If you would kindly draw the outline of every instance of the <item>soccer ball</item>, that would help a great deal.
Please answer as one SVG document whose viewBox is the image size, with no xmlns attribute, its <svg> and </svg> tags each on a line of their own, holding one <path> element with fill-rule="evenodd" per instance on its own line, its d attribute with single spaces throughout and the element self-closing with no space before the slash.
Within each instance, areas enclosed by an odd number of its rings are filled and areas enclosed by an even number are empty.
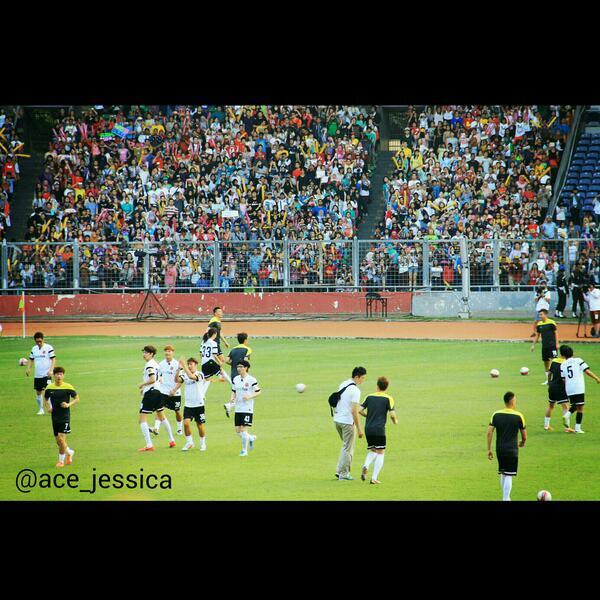
<svg viewBox="0 0 600 600">
<path fill-rule="evenodd" d="M 295 388 L 298 393 L 302 393 L 305 391 L 306 387 L 306 385 L 302 383 L 297 383 L 299 384 L 296 384 Z"/>
<path fill-rule="evenodd" d="M 551 501 L 552 499 L 550 492 L 545 490 L 542 490 L 538 492 L 537 496 L 537 500 L 540 501 Z"/>
<path fill-rule="evenodd" d="M 19 366 L 23 367 L 23 366 L 27 365 L 27 361 L 28 362 L 26 358 L 20 358 L 19 361 Z"/>
<path fill-rule="evenodd" d="M 499 370 L 495 369 L 491 369 L 493 370 L 490 370 L 490 375 L 492 378 L 496 378 L 499 377 L 500 373 Z"/>
<path fill-rule="evenodd" d="M 526 367 L 522 367 L 520 370 L 520 374 L 523 376 L 525 376 L 529 374 L 529 369 Z"/>
</svg>

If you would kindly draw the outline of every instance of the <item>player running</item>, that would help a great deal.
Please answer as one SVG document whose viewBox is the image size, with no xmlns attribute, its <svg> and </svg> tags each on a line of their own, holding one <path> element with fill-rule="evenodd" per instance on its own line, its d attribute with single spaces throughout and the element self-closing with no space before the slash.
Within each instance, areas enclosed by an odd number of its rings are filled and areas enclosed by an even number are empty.
<svg viewBox="0 0 600 600">
<path fill-rule="evenodd" d="M 560 405 L 563 413 L 563 422 L 568 411 L 568 397 L 565 388 L 565 384 L 561 374 L 561 366 L 565 360 L 562 356 L 552 360 L 550 364 L 548 392 L 549 403 L 545 414 L 544 425 L 544 429 L 548 431 L 552 430 L 550 423 L 553 410 L 556 404 Z M 570 428 L 565 428 L 565 432 L 570 433 L 575 431 Z"/>
<path fill-rule="evenodd" d="M 70 424 L 70 408 L 80 401 L 79 396 L 72 385 L 64 381 L 65 370 L 62 366 L 58 366 L 53 369 L 54 382 L 49 384 L 46 388 L 44 395 L 44 404 L 47 411 L 51 413 L 53 430 L 56 441 L 59 451 L 58 461 L 55 466 L 61 468 L 72 463 L 74 452 L 68 445 L 66 439 L 66 435 L 71 433 Z"/>
<path fill-rule="evenodd" d="M 238 345 L 232 348 L 229 353 L 227 358 L 225 360 L 226 363 L 231 365 L 231 379 L 232 381 L 237 374 L 237 366 L 242 359 L 248 361 L 253 351 L 247 344 L 248 337 L 248 333 L 238 333 L 237 335 Z M 226 416 L 229 417 L 230 411 L 233 406 L 231 403 L 225 403 L 224 405 Z"/>
<path fill-rule="evenodd" d="M 384 391 L 390 386 L 388 380 L 384 377 L 379 377 L 377 381 L 377 391 L 367 396 L 361 405 L 363 407 L 358 413 L 367 418 L 364 427 L 367 443 L 368 452 L 361 474 L 361 480 L 365 481 L 370 464 L 375 462 L 371 484 L 380 484 L 378 477 L 383 465 L 386 446 L 386 437 L 385 428 L 388 412 L 394 425 L 398 422 L 394 409 L 394 399 Z"/>
<path fill-rule="evenodd" d="M 215 375 L 219 375 L 225 378 L 232 385 L 232 380 L 223 368 L 224 360 L 216 340 L 218 333 L 217 329 L 213 328 L 209 328 L 207 332 L 203 335 L 203 342 L 200 349 L 201 361 L 201 370 L 206 380 L 205 395 L 210 384 L 210 379 Z M 229 417 L 230 405 L 226 404 L 224 406 L 227 417 Z"/>
<path fill-rule="evenodd" d="M 570 430 L 570 418 L 573 413 L 576 413 L 576 422 L 574 433 L 581 434 L 585 433 L 581 428 L 583 417 L 583 411 L 585 403 L 585 381 L 583 375 L 584 373 L 594 379 L 596 383 L 600 383 L 600 378 L 594 374 L 584 360 L 573 356 L 573 351 L 571 347 L 563 344 L 560 348 L 560 354 L 566 359 L 561 365 L 561 375 L 565 382 L 565 389 L 570 402 L 570 407 L 568 411 L 564 413 L 563 420 L 566 428 Z"/>
<path fill-rule="evenodd" d="M 525 446 L 527 435 L 524 415 L 516 410 L 516 395 L 510 391 L 505 393 L 504 398 L 505 409 L 494 412 L 491 418 L 487 433 L 487 441 L 488 459 L 493 460 L 493 453 L 491 447 L 494 430 L 496 430 L 496 451 L 498 462 L 498 470 L 504 501 L 510 501 L 510 494 L 512 487 L 512 477 L 517 476 L 518 462 L 518 448 Z M 517 444 L 519 431 L 521 435 L 521 441 Z"/>
<path fill-rule="evenodd" d="M 163 396 L 162 400 L 163 406 L 175 412 L 177 432 L 178 436 L 183 434 L 183 417 L 181 411 L 181 392 L 178 387 L 174 394 L 170 394 L 177 384 L 177 377 L 180 369 L 179 362 L 173 358 L 175 349 L 172 345 L 166 345 L 164 349 L 165 358 L 159 364 L 159 390 Z M 150 430 L 154 435 L 158 435 L 161 423 L 160 419 L 156 418 L 154 428 Z M 163 412 L 164 416 L 163 424 L 168 421 L 168 417 Z"/>
<path fill-rule="evenodd" d="M 242 449 L 239 456 L 248 456 L 248 447 L 252 450 L 257 436 L 248 434 L 247 429 L 253 425 L 254 400 L 261 392 L 258 382 L 255 378 L 248 373 L 251 364 L 247 360 L 243 360 L 238 363 L 237 368 L 238 374 L 233 380 L 231 402 L 235 402 L 235 407 L 234 422 L 236 434 L 240 436 L 242 444 Z"/>
<path fill-rule="evenodd" d="M 184 428 L 186 439 L 186 443 L 181 451 L 187 451 L 194 448 L 194 444 L 191 429 L 191 421 L 195 419 L 200 438 L 200 451 L 206 451 L 205 414 L 205 380 L 203 374 L 197 369 L 198 365 L 198 361 L 191 356 L 187 361 L 187 365 L 183 358 L 179 359 L 180 372 L 176 386 L 171 392 L 173 396 L 184 384 L 185 387 Z"/>
<path fill-rule="evenodd" d="M 38 408 L 37 415 L 44 415 L 43 401 L 44 391 L 51 382 L 53 371 L 55 364 L 55 353 L 54 349 L 51 345 L 44 342 L 44 334 L 38 331 L 34 335 L 35 344 L 32 348 L 29 358 L 29 362 L 25 373 L 28 378 L 31 372 L 31 368 L 35 363 L 34 378 L 34 387 Z"/>
<path fill-rule="evenodd" d="M 540 320 L 536 323 L 536 329 L 537 333 L 530 349 L 533 353 L 537 341 L 542 337 L 542 360 L 544 363 L 546 380 L 541 385 L 548 385 L 548 375 L 550 368 L 550 364 L 551 360 L 558 357 L 558 340 L 557 327 L 555 321 L 549 318 L 547 309 L 539 309 Z"/>
<path fill-rule="evenodd" d="M 155 360 L 156 350 L 155 346 L 147 345 L 142 349 L 143 357 L 146 362 L 143 373 L 143 381 L 138 386 L 140 392 L 143 396 L 139 412 L 139 423 L 146 443 L 145 447 L 139 449 L 140 452 L 155 450 L 150 437 L 150 429 L 147 422 L 148 415 L 155 412 L 159 421 L 163 422 L 169 436 L 169 447 L 174 447 L 176 446 L 171 427 L 168 421 L 163 414 L 164 410 L 162 394 L 158 388 L 159 366 Z"/>
</svg>

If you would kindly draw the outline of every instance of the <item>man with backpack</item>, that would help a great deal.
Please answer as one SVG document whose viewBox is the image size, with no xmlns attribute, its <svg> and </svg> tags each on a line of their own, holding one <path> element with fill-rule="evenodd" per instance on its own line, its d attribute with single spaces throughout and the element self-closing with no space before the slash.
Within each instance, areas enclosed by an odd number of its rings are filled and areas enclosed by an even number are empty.
<svg viewBox="0 0 600 600">
<path fill-rule="evenodd" d="M 340 453 L 335 476 L 340 480 L 353 480 L 350 471 L 357 431 L 359 439 L 363 437 L 364 433 L 359 420 L 360 400 L 360 390 L 358 386 L 365 382 L 367 370 L 360 366 L 353 369 L 351 378 L 342 382 L 339 386 L 338 391 L 331 395 L 329 402 L 332 407 L 335 427 L 343 443 Z"/>
</svg>

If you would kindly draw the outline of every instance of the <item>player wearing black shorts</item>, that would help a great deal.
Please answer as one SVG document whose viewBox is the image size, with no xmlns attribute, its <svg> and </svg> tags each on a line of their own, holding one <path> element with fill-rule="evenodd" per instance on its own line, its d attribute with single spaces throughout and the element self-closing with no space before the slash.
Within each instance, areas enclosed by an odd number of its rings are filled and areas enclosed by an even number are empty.
<svg viewBox="0 0 600 600">
<path fill-rule="evenodd" d="M 232 381 L 232 391 L 231 402 L 235 404 L 235 411 L 234 422 L 236 434 L 240 436 L 242 443 L 242 449 L 239 456 L 248 456 L 248 448 L 253 449 L 256 439 L 256 435 L 250 435 L 247 429 L 253 426 L 254 400 L 261 392 L 258 381 L 247 372 L 250 368 L 250 363 L 245 360 L 241 360 L 238 364 L 237 368 L 238 374 Z"/>
<path fill-rule="evenodd" d="M 542 359 L 544 363 L 546 379 L 541 385 L 548 385 L 548 376 L 550 368 L 550 363 L 553 359 L 558 357 L 558 336 L 556 323 L 548 317 L 548 310 L 542 308 L 539 312 L 540 318 L 536 325 L 536 329 L 537 333 L 531 347 L 531 352 L 533 352 L 537 341 L 542 337 Z"/>
<path fill-rule="evenodd" d="M 70 407 L 79 402 L 79 396 L 72 385 L 64 381 L 65 368 L 58 366 L 53 369 L 54 382 L 49 384 L 46 388 L 44 394 L 44 404 L 47 411 L 51 413 L 52 419 L 53 432 L 59 449 L 59 456 L 55 467 L 62 468 L 67 464 L 71 464 L 74 452 L 68 445 L 65 436 L 71 432 L 70 425 Z"/>
<path fill-rule="evenodd" d="M 487 440 L 488 460 L 494 459 L 491 447 L 494 431 L 496 431 L 496 451 L 498 462 L 498 469 L 504 501 L 509 501 L 512 487 L 512 477 L 517 476 L 518 464 L 518 447 L 524 447 L 527 438 L 524 415 L 516 410 L 516 399 L 515 394 L 509 391 L 504 396 L 505 409 L 494 412 L 491 418 L 487 433 Z M 521 435 L 521 442 L 517 443 L 519 431 Z"/>
<path fill-rule="evenodd" d="M 544 424 L 544 428 L 547 432 L 552 430 L 550 424 L 552 412 L 556 404 L 560 405 L 563 413 L 563 422 L 568 411 L 568 404 L 569 400 L 566 391 L 564 381 L 561 376 L 561 366 L 565 360 L 562 356 L 552 360 L 550 364 L 548 392 L 549 403 L 545 415 Z M 570 428 L 565 427 L 565 431 L 569 433 L 575 431 Z"/>
<path fill-rule="evenodd" d="M 388 412 L 393 423 L 397 425 L 397 419 L 394 409 L 394 398 L 385 392 L 390 384 L 385 377 L 379 377 L 377 381 L 377 391 L 367 396 L 361 405 L 360 414 L 366 417 L 365 430 L 368 452 L 361 474 L 361 480 L 365 481 L 369 466 L 374 462 L 373 476 L 370 481 L 371 484 L 379 484 L 378 476 L 383 466 L 386 446 L 386 432 L 385 428 Z"/>
<path fill-rule="evenodd" d="M 143 374 L 143 381 L 138 386 L 142 399 L 139 412 L 139 422 L 146 444 L 144 447 L 139 449 L 140 452 L 155 450 L 150 437 L 150 430 L 147 420 L 149 415 L 155 412 L 162 425 L 165 420 L 164 414 L 163 397 L 158 387 L 159 370 L 159 366 L 154 358 L 156 354 L 156 347 L 148 345 L 142 349 L 143 357 L 146 362 Z M 169 437 L 169 447 L 175 447 L 175 443 L 170 425 L 168 422 L 163 424 L 167 430 Z"/>
<path fill-rule="evenodd" d="M 34 387 L 38 408 L 38 415 L 44 415 L 43 400 L 45 388 L 51 383 L 54 366 L 56 361 L 54 348 L 49 344 L 44 341 L 44 333 L 39 331 L 34 334 L 35 344 L 31 351 L 27 368 L 25 373 L 28 378 L 34 366 Z"/>
</svg>

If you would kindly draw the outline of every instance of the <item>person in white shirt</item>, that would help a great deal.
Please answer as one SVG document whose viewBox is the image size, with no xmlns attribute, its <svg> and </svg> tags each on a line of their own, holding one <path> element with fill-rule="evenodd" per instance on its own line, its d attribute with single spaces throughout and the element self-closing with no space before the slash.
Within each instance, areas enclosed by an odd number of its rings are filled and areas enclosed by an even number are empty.
<svg viewBox="0 0 600 600">
<path fill-rule="evenodd" d="M 44 342 L 44 334 L 38 331 L 34 335 L 35 344 L 32 348 L 29 358 L 29 362 L 25 373 L 28 378 L 30 374 L 32 365 L 35 365 L 34 374 L 34 387 L 38 408 L 37 415 L 44 415 L 43 400 L 44 391 L 51 381 L 52 375 L 56 360 L 54 348 L 50 345 Z"/>
<path fill-rule="evenodd" d="M 186 439 L 186 443 L 181 451 L 188 451 L 194 447 L 191 426 L 191 421 L 195 419 L 198 430 L 200 439 L 200 451 L 206 451 L 205 410 L 205 396 L 206 384 L 204 376 L 198 369 L 198 362 L 195 358 L 189 357 L 186 363 L 182 357 L 179 361 L 180 370 L 176 387 L 169 393 L 174 396 L 184 384 L 185 388 L 184 427 Z"/>
<path fill-rule="evenodd" d="M 584 297 L 589 306 L 590 317 L 592 325 L 592 337 L 600 337 L 600 290 L 596 287 L 593 281 L 588 284 L 588 292 L 584 293 Z"/>
<path fill-rule="evenodd" d="M 343 443 L 340 452 L 335 475 L 339 480 L 354 480 L 350 472 L 357 431 L 359 439 L 363 437 L 364 433 L 359 419 L 360 401 L 360 389 L 357 387 L 365 381 L 367 372 L 364 367 L 358 366 L 353 369 L 351 378 L 342 382 L 337 389 L 342 392 L 333 414 L 336 429 Z"/>
<path fill-rule="evenodd" d="M 587 364 L 583 359 L 573 356 L 573 351 L 571 347 L 563 344 L 560 348 L 560 355 L 566 359 L 561 365 L 561 375 L 565 382 L 565 388 L 570 404 L 570 408 L 563 416 L 563 421 L 566 429 L 570 429 L 570 418 L 573 413 L 576 413 L 576 423 L 574 432 L 580 434 L 586 433 L 581 429 L 581 425 L 583 418 L 583 409 L 585 402 L 585 381 L 583 375 L 585 374 L 594 379 L 596 383 L 600 383 L 600 378 L 592 372 Z"/>
<path fill-rule="evenodd" d="M 177 384 L 177 378 L 179 371 L 179 362 L 173 358 L 175 349 L 171 344 L 164 347 L 165 359 L 159 363 L 159 379 L 158 388 L 163 396 L 163 406 L 175 412 L 177 429 L 177 435 L 183 435 L 183 416 L 181 412 L 181 392 L 179 388 L 174 394 L 170 394 L 175 388 Z M 153 429 L 151 429 L 151 433 L 158 435 L 161 423 L 166 427 L 169 422 L 165 414 L 165 418 L 162 421 L 157 418 Z"/>
<path fill-rule="evenodd" d="M 231 404 L 235 403 L 235 407 L 234 422 L 236 434 L 241 438 L 242 446 L 240 456 L 248 456 L 248 448 L 253 449 L 257 436 L 248 434 L 247 429 L 253 425 L 254 404 L 254 400 L 261 392 L 258 382 L 255 378 L 248 373 L 251 364 L 247 360 L 243 360 L 238 363 L 237 368 L 238 375 L 232 380 L 232 387 Z"/>
<path fill-rule="evenodd" d="M 201 361 L 201 370 L 206 380 L 207 379 L 205 393 L 207 392 L 212 377 L 218 375 L 224 378 L 232 385 L 231 379 L 223 367 L 225 360 L 220 349 L 218 341 L 219 330 L 214 327 L 209 327 L 207 331 L 203 334 L 203 342 L 200 349 Z M 225 403 L 224 405 L 226 416 L 229 417 L 230 410 L 234 406 L 230 403 Z"/>
<path fill-rule="evenodd" d="M 156 354 L 156 347 L 147 344 L 142 350 L 144 359 L 146 362 L 143 373 L 143 380 L 138 386 L 142 399 L 139 412 L 139 422 L 146 444 L 144 447 L 139 449 L 140 452 L 155 450 L 150 437 L 150 429 L 147 422 L 148 416 L 154 412 L 156 413 L 157 417 L 161 422 L 165 419 L 164 415 L 163 396 L 158 388 L 159 372 L 159 366 L 154 358 Z M 165 426 L 169 435 L 170 442 L 168 447 L 175 447 L 175 443 L 169 423 L 167 422 Z"/>
</svg>

